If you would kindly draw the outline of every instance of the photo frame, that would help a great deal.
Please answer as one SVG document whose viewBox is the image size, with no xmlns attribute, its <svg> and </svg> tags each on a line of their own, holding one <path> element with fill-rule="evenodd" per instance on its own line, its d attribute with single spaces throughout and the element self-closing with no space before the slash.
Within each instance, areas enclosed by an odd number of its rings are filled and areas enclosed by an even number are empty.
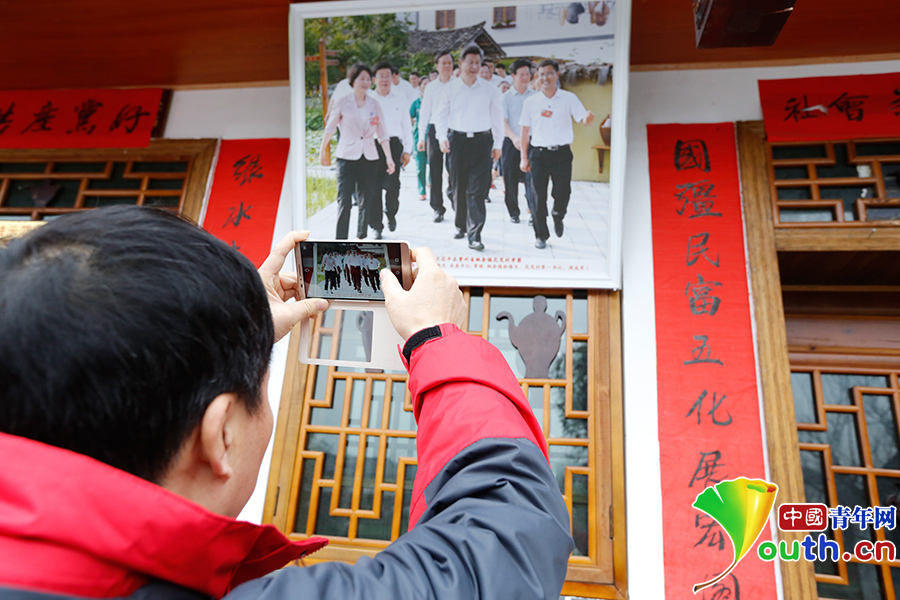
<svg viewBox="0 0 900 600">
<path fill-rule="evenodd" d="M 369 57 L 373 61 L 406 52 L 398 61 L 403 75 L 436 49 L 459 53 L 462 42 L 471 41 L 489 50 L 484 53 L 509 67 L 514 58 L 558 59 L 560 88 L 574 93 L 594 117 L 590 126 L 573 121 L 571 193 L 555 232 L 553 184 L 547 186 L 548 239 L 544 248 L 536 247 L 536 228 L 529 223 L 530 207 L 520 183 L 516 199 L 520 222 L 513 222 L 501 177 L 496 177 L 484 205 L 485 214 L 480 236 L 484 249 L 474 249 L 455 236 L 452 197 L 442 189 L 445 210 L 443 222 L 434 222 L 437 213 L 417 188 L 416 147 L 400 176 L 400 192 L 395 231 L 382 221 L 384 239 L 407 239 L 412 247 L 430 246 L 439 264 L 463 285 L 558 288 L 621 288 L 622 209 L 626 150 L 630 0 L 570 3 L 523 2 L 503 7 L 480 0 L 420 0 L 412 4 L 389 1 L 377 3 L 350 0 L 291 4 L 290 22 L 291 153 L 289 163 L 294 229 L 311 229 L 311 239 L 334 239 L 338 216 L 335 167 L 319 165 L 316 132 L 324 128 L 338 75 L 344 75 L 352 60 Z M 375 17 L 391 31 L 352 35 L 331 33 Z M 355 239 L 358 206 L 352 206 L 348 239 Z M 322 61 L 331 78 L 320 80 Z M 402 40 L 407 35 L 407 46 L 398 50 L 396 39 Z M 449 172 L 444 170 L 442 184 L 445 188 Z M 312 38 L 316 32 L 327 32 L 318 40 Z M 319 100 L 325 82 L 326 101 Z M 454 32 L 453 42 L 440 42 Z M 370 227 L 367 232 L 370 241 L 376 232 Z"/>
</svg>

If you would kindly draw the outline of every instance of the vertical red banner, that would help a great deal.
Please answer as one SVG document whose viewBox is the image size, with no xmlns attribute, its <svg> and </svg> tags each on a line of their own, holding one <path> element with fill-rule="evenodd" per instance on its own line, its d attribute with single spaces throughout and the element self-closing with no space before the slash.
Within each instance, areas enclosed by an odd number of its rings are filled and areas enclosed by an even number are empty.
<svg viewBox="0 0 900 600">
<path fill-rule="evenodd" d="M 203 227 L 215 236 L 236 248 L 259 267 L 268 255 L 271 248 L 275 223 L 287 162 L 289 146 L 289 139 L 258 139 L 254 140 L 226 140 L 221 143 L 216 169 Z"/>
<path fill-rule="evenodd" d="M 730 537 L 715 519 L 691 505 L 704 489 L 735 478 L 765 479 L 765 473 L 748 289 L 734 125 L 726 124 L 648 125 L 652 217 L 657 343 L 658 411 L 662 490 L 666 599 L 775 598 L 776 588 L 773 563 L 760 561 L 754 549 L 723 580 L 694 594 L 691 588 L 725 571 L 735 556 Z M 770 538 L 767 526 L 759 541 Z"/>
</svg>

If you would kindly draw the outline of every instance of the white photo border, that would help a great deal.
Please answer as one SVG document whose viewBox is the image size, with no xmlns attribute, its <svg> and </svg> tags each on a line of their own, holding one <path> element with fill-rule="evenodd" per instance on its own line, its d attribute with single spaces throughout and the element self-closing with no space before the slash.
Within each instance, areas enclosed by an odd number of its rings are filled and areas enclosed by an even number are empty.
<svg viewBox="0 0 900 600">
<path fill-rule="evenodd" d="M 622 224 L 624 193 L 625 163 L 627 152 L 627 125 L 631 16 L 631 0 L 616 0 L 612 103 L 611 147 L 616 150 L 610 153 L 610 221 L 607 276 L 581 276 L 568 280 L 542 280 L 538 275 L 519 277 L 503 277 L 499 282 L 496 274 L 459 277 L 461 285 L 500 287 L 520 287 L 622 289 Z M 495 3 L 483 0 L 419 0 L 411 4 L 392 0 L 373 2 L 369 0 L 336 0 L 291 4 L 289 18 L 289 63 L 291 118 L 290 138 L 292 150 L 289 157 L 289 169 L 294 229 L 306 229 L 306 178 L 305 149 L 306 132 L 304 19 L 408 12 L 444 8 L 451 4 L 454 9 L 494 7 Z M 544 4 L 548 2 L 529 0 L 519 0 L 513 4 L 518 6 Z"/>
</svg>

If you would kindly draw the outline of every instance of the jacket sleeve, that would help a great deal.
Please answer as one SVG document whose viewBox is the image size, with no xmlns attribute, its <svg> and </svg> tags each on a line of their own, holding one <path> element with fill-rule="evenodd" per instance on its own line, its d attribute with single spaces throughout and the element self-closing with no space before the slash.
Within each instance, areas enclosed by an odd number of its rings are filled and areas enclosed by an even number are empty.
<svg viewBox="0 0 900 600">
<path fill-rule="evenodd" d="M 336 562 L 318 564 L 307 568 L 288 567 L 272 576 L 240 585 L 228 598 L 235 600 L 262 598 L 270 600 L 285 598 L 356 600 L 366 598 L 458 600 L 511 598 L 517 600 L 558 598 L 566 574 L 568 557 L 573 548 L 568 513 L 546 456 L 546 446 L 538 424 L 501 352 L 482 339 L 466 334 L 447 324 L 421 331 L 408 342 L 404 352 L 410 373 L 409 384 L 418 425 L 417 444 L 418 465 L 411 506 L 410 530 L 373 558 L 360 558 L 354 566 Z"/>
</svg>

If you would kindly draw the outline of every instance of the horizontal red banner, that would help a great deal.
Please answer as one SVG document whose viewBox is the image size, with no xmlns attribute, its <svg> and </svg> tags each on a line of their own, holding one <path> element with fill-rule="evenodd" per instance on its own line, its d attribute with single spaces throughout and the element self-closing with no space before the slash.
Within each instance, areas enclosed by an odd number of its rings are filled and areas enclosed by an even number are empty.
<svg viewBox="0 0 900 600">
<path fill-rule="evenodd" d="M 158 117 L 162 95 L 162 89 L 100 90 L 37 90 L 0 92 L 0 148 L 13 149 L 42 148 L 128 148 L 148 146 L 151 134 Z"/>
<path fill-rule="evenodd" d="M 895 137 L 900 135 L 900 73 L 861 75 L 758 81 L 760 96 L 768 141 L 775 142 L 842 140 L 846 139 Z"/>
</svg>

